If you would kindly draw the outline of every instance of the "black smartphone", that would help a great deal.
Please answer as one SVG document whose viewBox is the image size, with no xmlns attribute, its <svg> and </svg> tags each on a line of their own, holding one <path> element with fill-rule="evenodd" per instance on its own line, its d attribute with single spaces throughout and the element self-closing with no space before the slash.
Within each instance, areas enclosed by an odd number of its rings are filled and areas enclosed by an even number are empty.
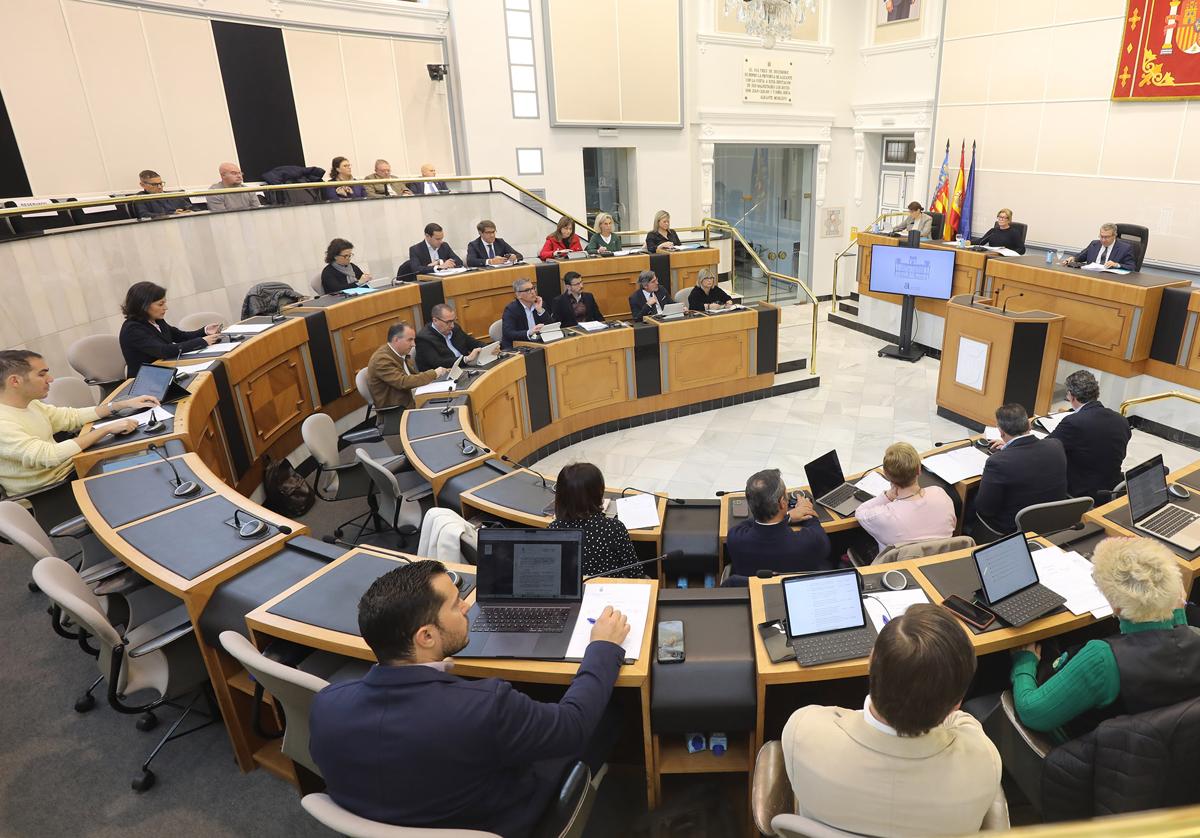
<svg viewBox="0 0 1200 838">
<path fill-rule="evenodd" d="M 679 663 L 685 661 L 684 634 L 684 629 L 682 621 L 659 621 L 658 626 L 657 660 L 661 664 Z"/>
<path fill-rule="evenodd" d="M 794 649 L 789 642 L 787 631 L 782 620 L 778 619 L 759 624 L 758 629 L 763 640 L 764 646 L 772 663 L 778 663 L 795 660 L 796 654 Z"/>
<path fill-rule="evenodd" d="M 951 594 L 941 604 L 948 609 L 966 623 L 978 629 L 986 629 L 996 620 L 996 614 L 955 594 Z"/>
</svg>

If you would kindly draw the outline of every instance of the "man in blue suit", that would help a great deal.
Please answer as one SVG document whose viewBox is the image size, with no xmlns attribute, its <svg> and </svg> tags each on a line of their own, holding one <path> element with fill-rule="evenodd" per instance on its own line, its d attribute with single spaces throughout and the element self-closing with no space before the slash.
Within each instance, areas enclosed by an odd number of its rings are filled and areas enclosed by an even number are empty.
<svg viewBox="0 0 1200 838">
<path fill-rule="evenodd" d="M 1093 241 L 1077 254 L 1065 258 L 1062 264 L 1069 265 L 1099 263 L 1108 268 L 1119 268 L 1131 271 L 1137 271 L 1136 259 L 1133 248 L 1129 243 L 1117 238 L 1117 225 L 1110 222 L 1101 225 L 1098 239 Z"/>
<path fill-rule="evenodd" d="M 501 679 L 463 680 L 448 673 L 442 661 L 465 647 L 468 637 L 467 607 L 440 561 L 422 560 L 396 568 L 377 579 L 359 601 L 359 630 L 379 662 L 363 679 L 330 685 L 315 696 L 310 713 L 310 753 L 325 779 L 328 793 L 338 805 L 366 819 L 404 826 L 487 830 L 509 838 L 528 836 L 558 788 L 565 768 L 581 757 L 606 708 L 624 655 L 621 645 L 630 630 L 625 617 L 608 606 L 596 621 L 576 676 L 558 704 L 536 702 Z"/>
<path fill-rule="evenodd" d="M 514 341 L 532 340 L 541 330 L 542 326 L 553 321 L 551 313 L 545 308 L 543 300 L 530 280 L 523 278 L 514 281 L 513 287 L 516 298 L 505 307 L 502 314 L 502 328 L 501 349 L 511 349 Z"/>
<path fill-rule="evenodd" d="M 995 413 L 1000 437 L 999 448 L 985 462 L 974 504 L 974 515 L 995 533 L 1008 534 L 1016 531 L 1016 514 L 1026 506 L 1065 499 L 1068 495 L 1067 458 L 1063 444 L 1057 439 L 1039 439 L 1032 434 L 1027 412 L 1020 403 L 1007 403 L 998 408 Z M 976 528 L 971 534 L 981 543 L 988 538 L 987 531 Z M 968 518 L 968 525 L 973 527 L 973 522 Z"/>
</svg>

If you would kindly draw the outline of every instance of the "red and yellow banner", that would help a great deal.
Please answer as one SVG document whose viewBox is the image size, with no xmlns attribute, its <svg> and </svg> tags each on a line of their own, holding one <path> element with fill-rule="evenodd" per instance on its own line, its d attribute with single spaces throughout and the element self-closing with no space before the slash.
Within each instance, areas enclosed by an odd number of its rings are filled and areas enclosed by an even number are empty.
<svg viewBox="0 0 1200 838">
<path fill-rule="evenodd" d="M 1200 0 L 1128 0 L 1126 14 L 1112 95 L 1113 100 L 1170 100 L 1200 98 Z"/>
</svg>

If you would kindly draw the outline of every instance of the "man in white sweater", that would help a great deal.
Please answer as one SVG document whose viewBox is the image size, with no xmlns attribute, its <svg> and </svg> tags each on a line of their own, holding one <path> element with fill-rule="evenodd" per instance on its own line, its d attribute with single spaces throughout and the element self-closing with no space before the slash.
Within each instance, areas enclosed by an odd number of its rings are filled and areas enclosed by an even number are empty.
<svg viewBox="0 0 1200 838">
<path fill-rule="evenodd" d="M 0 350 L 0 484 L 9 495 L 23 494 L 61 480 L 72 472 L 72 457 L 111 433 L 131 431 L 137 427 L 137 419 L 120 419 L 100 430 L 93 429 L 65 441 L 55 443 L 54 434 L 63 431 L 75 431 L 96 420 L 110 417 L 115 411 L 128 408 L 143 409 L 158 406 L 158 401 L 151 396 L 141 396 L 83 409 L 52 406 L 40 401 L 47 396 L 53 379 L 44 358 L 29 350 Z"/>
<path fill-rule="evenodd" d="M 977 720 L 958 709 L 975 672 L 976 658 L 965 630 L 947 610 L 931 604 L 915 605 L 885 625 L 876 640 L 869 667 L 869 694 L 861 710 L 811 705 L 797 709 L 785 726 L 781 737 L 785 766 L 802 814 L 845 831 L 880 836 L 961 835 L 979 830 L 984 817 L 1000 791 L 1001 759 Z"/>
</svg>

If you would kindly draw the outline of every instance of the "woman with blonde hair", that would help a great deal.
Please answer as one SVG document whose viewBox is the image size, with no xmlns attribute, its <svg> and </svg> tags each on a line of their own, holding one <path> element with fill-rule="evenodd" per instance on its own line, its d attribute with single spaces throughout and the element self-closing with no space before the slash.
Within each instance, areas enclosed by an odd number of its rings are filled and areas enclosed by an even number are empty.
<svg viewBox="0 0 1200 838">
<path fill-rule="evenodd" d="M 651 230 L 646 236 L 645 249 L 650 253 L 654 253 L 660 250 L 669 251 L 679 247 L 681 243 L 677 233 L 670 226 L 670 214 L 665 210 L 660 210 L 655 213 Z"/>
<path fill-rule="evenodd" d="M 717 285 L 717 274 L 711 268 L 704 268 L 699 272 L 696 283 L 688 297 L 688 309 L 692 311 L 717 311 L 725 309 L 733 305 L 731 297 Z"/>
<path fill-rule="evenodd" d="M 603 212 L 596 215 L 594 223 L 597 231 L 592 234 L 587 244 L 586 249 L 589 254 L 598 254 L 602 255 L 618 251 L 622 247 L 620 237 L 613 232 L 615 223 L 613 217 L 609 213 Z"/>
<path fill-rule="evenodd" d="M 922 460 L 913 446 L 904 442 L 897 442 L 888 447 L 884 455 L 881 474 L 892 484 L 887 491 L 860 505 L 854 513 L 859 525 L 878 542 L 880 552 L 889 547 L 912 542 L 951 537 L 957 525 L 952 499 L 939 486 L 921 487 L 918 482 Z"/>
<path fill-rule="evenodd" d="M 1023 724 L 1031 729 L 1053 733 L 1061 740 L 1087 732 L 1104 719 L 1123 714 L 1135 714 L 1200 696 L 1200 631 L 1188 625 L 1184 609 L 1185 595 L 1181 571 L 1175 554 L 1162 543 L 1150 538 L 1107 538 L 1095 548 L 1092 559 L 1094 581 L 1119 620 L 1119 634 L 1100 640 L 1091 640 L 1078 649 L 1062 653 L 1051 663 L 1052 674 L 1039 684 L 1040 643 L 1029 644 L 1014 652 L 1011 676 L 1014 705 Z"/>
<path fill-rule="evenodd" d="M 1023 255 L 1026 251 L 1024 239 L 1019 229 L 1012 226 L 1013 212 L 1008 208 L 1001 208 L 997 213 L 995 225 L 981 236 L 974 237 L 970 240 L 974 245 L 1009 248 Z"/>
</svg>

